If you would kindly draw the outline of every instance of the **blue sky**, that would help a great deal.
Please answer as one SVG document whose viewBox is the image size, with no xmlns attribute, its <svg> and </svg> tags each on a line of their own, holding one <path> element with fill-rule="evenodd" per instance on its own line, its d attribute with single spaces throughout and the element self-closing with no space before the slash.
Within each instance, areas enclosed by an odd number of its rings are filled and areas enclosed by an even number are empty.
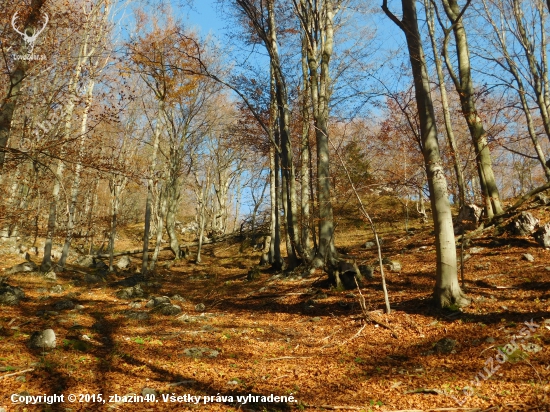
<svg viewBox="0 0 550 412">
<path fill-rule="evenodd" d="M 219 6 L 216 0 L 198 0 L 200 1 L 195 1 L 193 7 L 185 9 L 188 16 L 186 20 L 187 24 L 191 27 L 194 27 L 200 30 L 202 36 L 210 34 L 214 35 L 219 39 L 223 38 L 224 28 L 229 24 L 223 18 L 218 10 Z"/>
</svg>

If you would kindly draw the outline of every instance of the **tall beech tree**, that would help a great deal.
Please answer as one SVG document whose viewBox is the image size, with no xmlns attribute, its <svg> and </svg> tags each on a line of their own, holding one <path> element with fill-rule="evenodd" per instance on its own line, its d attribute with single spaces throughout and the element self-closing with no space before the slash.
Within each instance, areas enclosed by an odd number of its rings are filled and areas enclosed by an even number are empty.
<svg viewBox="0 0 550 412">
<path fill-rule="evenodd" d="M 416 0 L 401 0 L 402 8 L 402 21 L 389 10 L 386 0 L 384 0 L 382 8 L 386 14 L 405 34 L 413 77 L 419 118 L 422 148 L 430 193 L 430 197 L 435 236 L 436 256 L 436 284 L 434 292 L 434 299 L 440 307 L 459 306 L 466 306 L 471 302 L 463 293 L 458 282 L 456 249 L 451 211 L 447 188 L 445 173 L 440 155 L 435 114 L 430 92 L 431 88 L 425 57 L 418 25 L 416 6 Z"/>
<path fill-rule="evenodd" d="M 449 29 L 445 29 L 445 38 L 443 44 L 443 54 L 446 66 L 457 91 L 461 104 L 462 113 L 468 125 L 476 156 L 476 160 L 486 216 L 488 220 L 503 212 L 499 192 L 494 174 L 490 149 L 488 145 L 487 134 L 482 120 L 478 112 L 476 102 L 476 91 L 473 82 L 469 47 L 465 28 L 463 22 L 463 15 L 472 0 L 469 0 L 463 8 L 460 7 L 457 0 L 442 0 L 444 10 L 451 25 Z M 451 62 L 448 50 L 448 45 L 450 30 L 454 36 L 458 69 L 458 75 L 455 71 Z"/>
</svg>

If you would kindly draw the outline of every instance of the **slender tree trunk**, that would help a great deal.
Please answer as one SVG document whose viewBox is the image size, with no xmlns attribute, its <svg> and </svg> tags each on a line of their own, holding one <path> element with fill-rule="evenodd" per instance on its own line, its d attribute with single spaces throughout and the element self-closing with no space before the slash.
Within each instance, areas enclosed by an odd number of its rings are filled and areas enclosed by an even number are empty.
<svg viewBox="0 0 550 412">
<path fill-rule="evenodd" d="M 462 165 L 452 125 L 446 88 L 442 64 L 435 36 L 434 17 L 433 5 L 430 2 L 430 0 L 424 0 L 424 4 L 433 54 L 438 80 L 445 127 L 447 138 L 451 152 L 458 190 L 458 199 L 459 209 L 463 208 L 465 204 L 465 194 L 466 192 Z"/>
<path fill-rule="evenodd" d="M 301 206 L 302 216 L 301 223 L 302 227 L 301 234 L 301 242 L 304 256 L 308 261 L 310 258 L 310 242 L 309 238 L 310 234 L 309 226 L 311 217 L 310 214 L 310 160 L 309 156 L 310 150 L 310 144 L 309 135 L 310 131 L 309 100 L 309 88 L 310 88 L 308 76 L 307 53 L 307 38 L 302 33 L 302 83 L 303 87 L 302 106 L 302 131 L 301 154 Z"/>
<path fill-rule="evenodd" d="M 149 267 L 149 271 L 154 271 L 157 262 L 161 247 L 163 234 L 164 230 L 164 221 L 166 217 L 167 211 L 167 201 L 166 197 L 165 188 L 158 193 L 158 204 L 156 216 L 156 221 L 157 225 L 156 232 L 157 230 L 156 242 L 154 251 Z"/>
<path fill-rule="evenodd" d="M 76 167 L 69 208 L 69 212 L 66 237 L 61 258 L 57 264 L 57 268 L 62 271 L 64 270 L 72 240 L 75 226 L 75 216 L 78 197 L 80 190 L 82 167 L 82 160 L 84 155 L 87 127 L 88 115 L 92 100 L 94 85 L 95 85 L 94 81 L 90 81 L 87 88 L 85 107 L 82 117 L 79 140 L 79 146 L 78 161 Z"/>
<path fill-rule="evenodd" d="M 284 182 L 282 182 L 282 188 L 286 193 L 285 216 L 287 231 L 291 241 L 291 248 L 287 252 L 289 259 L 289 269 L 292 269 L 296 263 L 297 255 L 302 255 L 297 218 L 297 200 L 295 167 L 293 161 L 293 154 L 292 145 L 290 137 L 290 111 L 288 101 L 288 94 L 285 80 L 283 76 L 278 49 L 274 9 L 274 0 L 268 0 L 268 13 L 269 41 L 268 47 L 275 81 L 275 92 L 279 113 L 279 130 L 281 142 L 281 170 L 284 175 Z"/>
<path fill-rule="evenodd" d="M 471 74 L 469 48 L 460 9 L 457 0 L 442 0 L 446 14 L 453 23 L 452 30 L 454 35 L 459 71 L 458 76 L 455 75 L 447 52 L 447 45 L 445 41 L 443 49 L 446 65 L 452 78 L 461 102 L 462 112 L 468 126 L 473 141 L 482 193 L 485 195 L 484 205 L 487 218 L 492 219 L 496 215 L 503 212 L 498 189 L 493 171 L 491 155 L 487 140 L 487 136 L 481 119 L 477 111 L 475 100 L 475 91 Z"/>
<path fill-rule="evenodd" d="M 159 146 L 162 119 L 163 107 L 164 104 L 162 100 L 159 100 L 159 104 L 157 117 L 157 121 L 155 127 L 153 139 L 153 149 L 151 157 L 151 161 L 149 171 L 149 176 L 147 180 L 147 193 L 145 214 L 145 218 L 143 242 L 142 266 L 141 271 L 142 275 L 146 275 L 148 268 L 148 253 L 150 236 L 151 216 L 152 212 L 153 192 L 155 181 L 155 176 L 154 178 L 157 160 L 157 154 Z"/>
<path fill-rule="evenodd" d="M 387 9 L 387 0 L 384 0 L 382 8 L 386 13 L 403 31 L 406 37 L 413 76 L 420 124 L 423 154 L 430 192 L 430 196 L 434 226 L 437 265 L 434 298 L 439 306 L 446 307 L 453 305 L 462 306 L 469 305 L 469 301 L 462 292 L 458 283 L 456 250 L 451 210 L 447 190 L 447 184 L 438 146 L 436 122 L 430 91 L 430 84 L 418 24 L 416 10 L 416 0 L 401 0 L 402 5 L 403 17 L 401 21 Z"/>
</svg>

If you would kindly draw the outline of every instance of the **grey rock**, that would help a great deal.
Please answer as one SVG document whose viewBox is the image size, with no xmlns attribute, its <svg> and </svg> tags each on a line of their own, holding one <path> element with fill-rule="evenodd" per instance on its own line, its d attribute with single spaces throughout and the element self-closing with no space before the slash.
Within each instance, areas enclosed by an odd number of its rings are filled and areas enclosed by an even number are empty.
<svg viewBox="0 0 550 412">
<path fill-rule="evenodd" d="M 56 302 L 53 306 L 54 309 L 58 311 L 63 310 L 75 309 L 75 304 L 73 301 L 66 299 L 68 300 L 63 300 Z"/>
<path fill-rule="evenodd" d="M 156 307 L 152 309 L 152 312 L 157 312 L 167 316 L 171 316 L 180 314 L 182 311 L 181 307 L 174 305 L 167 303 L 169 304 L 163 304 Z"/>
<path fill-rule="evenodd" d="M 387 265 L 389 270 L 393 272 L 401 272 L 402 269 L 401 264 L 399 261 L 392 261 Z"/>
<path fill-rule="evenodd" d="M 60 250 L 52 250 L 51 255 L 52 259 L 56 260 L 60 260 L 62 256 L 62 251 Z"/>
<path fill-rule="evenodd" d="M 8 285 L 9 284 L 0 283 L 0 304 L 13 305 L 17 305 L 25 296 L 25 294 L 21 288 Z"/>
<path fill-rule="evenodd" d="M 117 292 L 116 295 L 119 299 L 131 299 L 145 296 L 145 294 L 140 285 L 138 283 L 138 285 L 131 287 L 125 288 Z"/>
<path fill-rule="evenodd" d="M 495 338 L 491 337 L 487 337 L 485 340 L 486 343 L 495 343 Z"/>
<path fill-rule="evenodd" d="M 91 284 L 98 283 L 100 283 L 104 281 L 104 278 L 102 277 L 98 274 L 86 274 L 84 278 L 84 282 Z"/>
<path fill-rule="evenodd" d="M 104 262 L 103 261 L 98 259 L 94 259 L 94 268 L 105 271 L 107 271 L 109 270 L 109 266 Z"/>
<path fill-rule="evenodd" d="M 456 340 L 455 340 L 448 338 L 443 338 L 434 344 L 434 351 L 439 354 L 450 354 L 455 348 L 457 343 Z"/>
<path fill-rule="evenodd" d="M 142 321 L 144 320 L 148 320 L 150 317 L 149 313 L 145 312 L 134 311 L 126 310 L 128 311 L 124 311 L 121 313 L 129 319 Z"/>
<path fill-rule="evenodd" d="M 44 275 L 44 279 L 52 281 L 56 281 L 57 279 L 56 273 L 52 270 L 53 271 L 50 271 Z"/>
<path fill-rule="evenodd" d="M 77 259 L 76 263 L 80 266 L 89 268 L 94 266 L 94 260 L 93 256 L 87 255 L 85 256 L 81 256 L 81 257 Z"/>
<path fill-rule="evenodd" d="M 471 247 L 469 251 L 470 254 L 476 254 L 480 253 L 486 249 L 482 247 Z"/>
<path fill-rule="evenodd" d="M 172 296 L 171 299 L 173 301 L 185 302 L 185 299 L 178 294 L 176 294 Z"/>
<path fill-rule="evenodd" d="M 525 351 L 531 353 L 536 353 L 542 351 L 542 347 L 536 344 L 529 342 L 530 343 L 521 344 L 521 348 Z"/>
<path fill-rule="evenodd" d="M 520 213 L 510 224 L 510 229 L 514 234 L 522 236 L 529 235 L 535 231 L 539 224 L 539 220 L 534 217 L 531 213 L 525 211 Z"/>
<path fill-rule="evenodd" d="M 154 297 L 149 300 L 145 306 L 148 308 L 152 308 L 156 307 L 160 305 L 169 304 L 171 303 L 170 299 L 166 296 L 163 296 L 159 297 Z"/>
<path fill-rule="evenodd" d="M 218 350 L 202 347 L 193 347 L 191 348 L 186 348 L 183 352 L 185 356 L 195 358 L 203 358 L 201 357 L 216 358 L 219 354 Z"/>
<path fill-rule="evenodd" d="M 547 223 L 539 228 L 533 235 L 538 244 L 545 248 L 550 248 L 550 223 Z"/>
<path fill-rule="evenodd" d="M 142 389 L 141 394 L 141 395 L 145 397 L 147 395 L 152 395 L 156 397 L 158 396 L 158 394 L 156 390 L 152 388 L 150 388 L 146 387 Z"/>
<path fill-rule="evenodd" d="M 48 349 L 56 347 L 56 337 L 55 332 L 51 329 L 47 329 L 40 332 L 35 332 L 31 335 L 29 344 L 31 348 L 36 349 Z"/>
<path fill-rule="evenodd" d="M 359 268 L 360 273 L 366 278 L 369 279 L 373 279 L 374 277 L 374 269 L 372 266 L 364 265 L 360 265 Z"/>
<path fill-rule="evenodd" d="M 535 259 L 534 258 L 531 254 L 527 253 L 522 255 L 522 259 L 527 261 L 530 262 L 534 262 Z"/>
<path fill-rule="evenodd" d="M 195 306 L 195 311 L 200 312 L 201 312 L 205 310 L 205 305 L 202 303 L 200 303 Z"/>
<path fill-rule="evenodd" d="M 139 302 L 130 302 L 129 305 L 130 308 L 136 309 L 141 308 L 142 304 Z"/>
<path fill-rule="evenodd" d="M 80 311 L 85 309 L 86 308 L 82 305 L 78 304 L 77 303 L 74 307 L 75 310 L 79 310 Z"/>
<path fill-rule="evenodd" d="M 131 260 L 129 256 L 122 256 L 116 264 L 117 268 L 122 270 L 127 269 L 129 268 L 131 264 Z"/>
<path fill-rule="evenodd" d="M 376 247 L 376 243 L 371 241 L 367 241 L 364 245 L 364 248 L 369 249 Z"/>
<path fill-rule="evenodd" d="M 31 261 L 27 261 L 20 264 L 14 266 L 6 270 L 5 273 L 6 275 L 17 274 L 15 273 L 31 272 L 36 271 L 38 268 L 36 264 Z"/>
<path fill-rule="evenodd" d="M 544 205 L 548 205 L 550 202 L 550 197 L 543 193 L 540 193 L 535 196 L 535 200 L 537 200 L 540 204 Z"/>
<path fill-rule="evenodd" d="M 57 285 L 51 288 L 50 289 L 50 293 L 55 294 L 62 293 L 64 290 L 62 285 Z"/>
</svg>

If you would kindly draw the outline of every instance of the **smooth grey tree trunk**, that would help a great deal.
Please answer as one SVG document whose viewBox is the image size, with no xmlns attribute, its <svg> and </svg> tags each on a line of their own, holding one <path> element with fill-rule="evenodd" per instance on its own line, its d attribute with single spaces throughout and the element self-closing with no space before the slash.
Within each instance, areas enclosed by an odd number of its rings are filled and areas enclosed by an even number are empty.
<svg viewBox="0 0 550 412">
<path fill-rule="evenodd" d="M 454 35 L 456 51 L 458 62 L 458 76 L 455 74 L 447 52 L 447 37 L 443 47 L 445 62 L 459 96 L 463 115 L 467 123 L 472 138 L 476 156 L 476 160 L 486 215 L 489 220 L 495 215 L 501 214 L 503 210 L 501 204 L 500 196 L 493 171 L 491 155 L 483 122 L 478 113 L 475 101 L 475 90 L 471 74 L 469 47 L 461 13 L 462 11 L 458 4 L 457 0 L 442 0 L 448 19 L 453 22 L 452 29 Z"/>
<path fill-rule="evenodd" d="M 465 204 L 465 195 L 466 191 L 462 167 L 462 163 L 458 149 L 452 125 L 443 69 L 435 34 L 434 13 L 433 6 L 429 0 L 424 0 L 424 4 L 429 34 L 433 52 L 433 56 L 437 74 L 446 134 L 452 157 L 458 191 L 458 199 L 459 209 L 463 208 Z"/>
<path fill-rule="evenodd" d="M 149 175 L 147 181 L 147 193 L 145 213 L 145 218 L 143 242 L 143 249 L 141 275 L 146 275 L 148 271 L 149 247 L 153 196 L 153 187 L 155 183 L 154 175 L 155 173 L 157 162 L 157 155 L 159 147 L 163 109 L 164 103 L 161 97 L 158 103 L 158 110 L 153 139 L 153 148 L 151 156 L 151 162 L 149 168 Z"/>
<path fill-rule="evenodd" d="M 79 145 L 78 160 L 76 165 L 74 179 L 72 188 L 69 208 L 66 239 L 63 248 L 61 257 L 57 265 L 57 269 L 63 271 L 65 267 L 69 252 L 73 236 L 75 225 L 75 219 L 78 196 L 80 191 L 82 168 L 82 161 L 84 154 L 87 128 L 88 116 L 93 96 L 93 91 L 95 83 L 92 79 L 87 86 L 85 102 L 85 107 L 82 116 L 80 132 L 80 135 L 78 139 Z"/>
<path fill-rule="evenodd" d="M 334 227 L 331 197 L 330 157 L 329 148 L 329 106 L 331 95 L 330 63 L 334 46 L 334 30 L 333 26 L 334 14 L 334 6 L 332 0 L 326 0 L 321 3 L 312 3 L 301 0 L 300 7 L 295 3 L 295 7 L 301 22 L 302 29 L 307 40 L 307 53 L 310 87 L 310 91 L 317 149 L 317 197 L 319 220 L 318 229 L 319 245 L 313 264 L 316 268 L 336 264 L 337 254 L 334 244 Z"/>
<path fill-rule="evenodd" d="M 382 8 L 392 21 L 402 29 L 406 37 L 413 77 L 420 125 L 423 154 L 430 192 L 430 197 L 434 226 L 436 253 L 436 284 L 434 292 L 435 301 L 441 307 L 448 307 L 452 305 L 465 306 L 471 302 L 461 291 L 457 275 L 457 258 L 451 210 L 447 190 L 447 184 L 439 149 L 435 114 L 430 93 L 431 88 L 417 21 L 416 6 L 416 0 L 401 0 L 403 15 L 403 20 L 399 19 L 389 11 L 386 0 L 384 0 Z"/>
</svg>

